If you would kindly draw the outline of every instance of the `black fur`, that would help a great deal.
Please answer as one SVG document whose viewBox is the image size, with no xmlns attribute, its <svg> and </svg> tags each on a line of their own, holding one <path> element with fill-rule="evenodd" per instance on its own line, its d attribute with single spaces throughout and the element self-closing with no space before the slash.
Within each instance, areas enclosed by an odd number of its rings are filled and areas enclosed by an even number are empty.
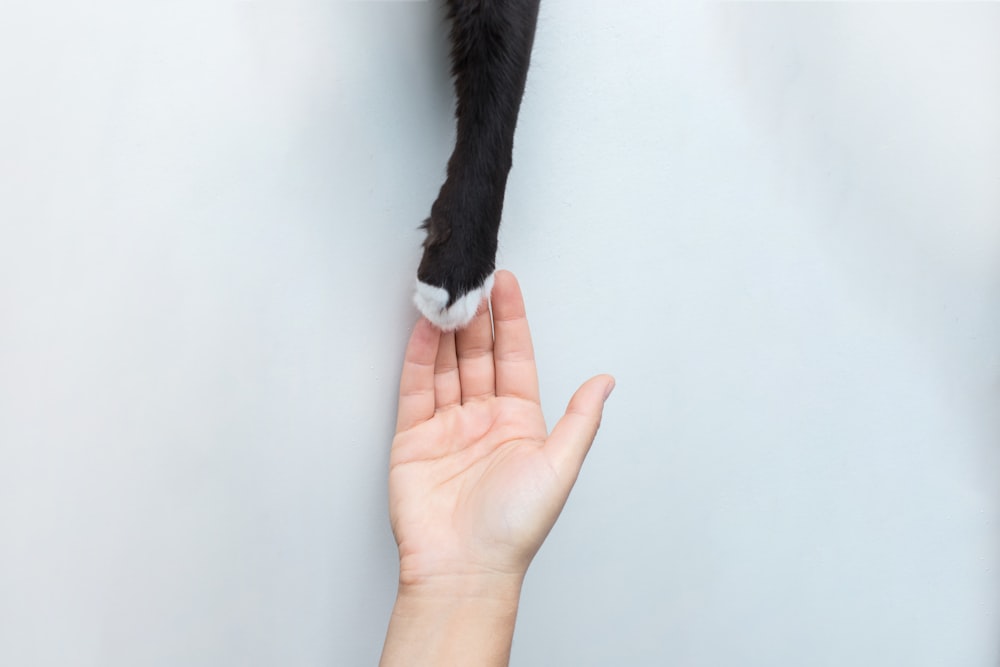
<svg viewBox="0 0 1000 667">
<path fill-rule="evenodd" d="M 513 138 L 529 65 L 540 0 L 447 0 L 448 16 L 451 22 L 452 71 L 457 99 L 456 111 L 457 127 L 456 145 L 447 166 L 447 177 L 424 225 L 428 232 L 417 276 L 422 282 L 447 289 L 450 305 L 467 292 L 479 286 L 494 271 L 497 240 L 508 174 L 512 161 Z"/>
</svg>

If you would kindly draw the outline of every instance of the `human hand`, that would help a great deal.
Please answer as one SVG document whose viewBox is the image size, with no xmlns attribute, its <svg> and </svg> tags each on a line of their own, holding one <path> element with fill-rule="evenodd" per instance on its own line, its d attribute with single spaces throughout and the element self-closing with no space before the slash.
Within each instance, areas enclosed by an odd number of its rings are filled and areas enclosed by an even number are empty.
<svg viewBox="0 0 1000 667">
<path fill-rule="evenodd" d="M 485 302 L 466 330 L 443 334 L 422 317 L 417 323 L 406 352 L 401 380 L 397 427 L 390 458 L 389 495 L 391 524 L 400 552 L 400 588 L 471 589 L 487 581 L 519 590 L 525 571 L 561 511 L 599 427 L 604 402 L 614 386 L 614 379 L 606 375 L 594 377 L 579 388 L 551 434 L 547 431 L 540 404 L 533 350 L 520 289 L 512 273 L 501 271 L 496 274 L 491 313 Z"/>
</svg>

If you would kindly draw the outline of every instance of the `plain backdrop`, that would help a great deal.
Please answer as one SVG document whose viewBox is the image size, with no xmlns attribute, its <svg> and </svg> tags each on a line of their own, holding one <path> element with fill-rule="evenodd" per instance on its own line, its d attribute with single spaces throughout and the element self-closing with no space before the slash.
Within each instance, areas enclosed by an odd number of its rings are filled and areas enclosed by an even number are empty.
<svg viewBox="0 0 1000 667">
<path fill-rule="evenodd" d="M 578 384 L 598 371 L 615 373 L 619 384 L 577 487 L 526 581 L 512 658 L 513 665 L 995 667 L 1000 662 L 1000 4 L 693 4 L 544 0 L 507 196 L 499 265 L 520 275 L 535 336 L 545 410 L 551 426 Z M 348 666 L 376 664 L 395 590 L 396 554 L 387 519 L 386 469 L 402 350 L 416 316 L 409 300 L 422 237 L 418 227 L 440 187 L 454 132 L 444 16 L 439 2 L 344 2 L 340 0 L 6 1 L 0 7 L 0 664 L 11 667 Z"/>
</svg>

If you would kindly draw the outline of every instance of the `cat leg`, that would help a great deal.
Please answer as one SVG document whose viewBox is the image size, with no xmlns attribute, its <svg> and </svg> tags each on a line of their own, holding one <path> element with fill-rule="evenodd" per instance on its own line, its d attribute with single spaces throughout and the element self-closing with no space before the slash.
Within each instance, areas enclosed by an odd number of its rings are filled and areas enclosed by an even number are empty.
<svg viewBox="0 0 1000 667">
<path fill-rule="evenodd" d="M 488 297 L 492 286 L 499 228 L 508 173 L 511 166 L 514 132 L 527 75 L 540 0 L 447 0 L 451 31 L 451 58 L 456 96 L 457 141 L 448 163 L 446 179 L 424 225 L 427 232 L 414 301 L 422 313 L 442 330 L 462 328 L 472 319 L 482 299 Z"/>
</svg>

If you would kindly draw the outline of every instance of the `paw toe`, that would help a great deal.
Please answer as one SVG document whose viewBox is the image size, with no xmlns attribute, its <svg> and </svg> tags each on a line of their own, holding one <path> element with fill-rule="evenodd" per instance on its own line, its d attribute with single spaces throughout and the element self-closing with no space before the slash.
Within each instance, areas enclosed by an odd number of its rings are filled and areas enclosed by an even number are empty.
<svg viewBox="0 0 1000 667">
<path fill-rule="evenodd" d="M 444 331 L 451 331 L 462 328 L 468 324 L 474 317 L 483 299 L 488 297 L 492 289 L 494 279 L 494 275 L 490 274 L 479 286 L 472 289 L 459 297 L 449 307 L 450 295 L 447 290 L 418 280 L 414 296 L 414 303 L 423 315 L 436 326 Z"/>
</svg>

